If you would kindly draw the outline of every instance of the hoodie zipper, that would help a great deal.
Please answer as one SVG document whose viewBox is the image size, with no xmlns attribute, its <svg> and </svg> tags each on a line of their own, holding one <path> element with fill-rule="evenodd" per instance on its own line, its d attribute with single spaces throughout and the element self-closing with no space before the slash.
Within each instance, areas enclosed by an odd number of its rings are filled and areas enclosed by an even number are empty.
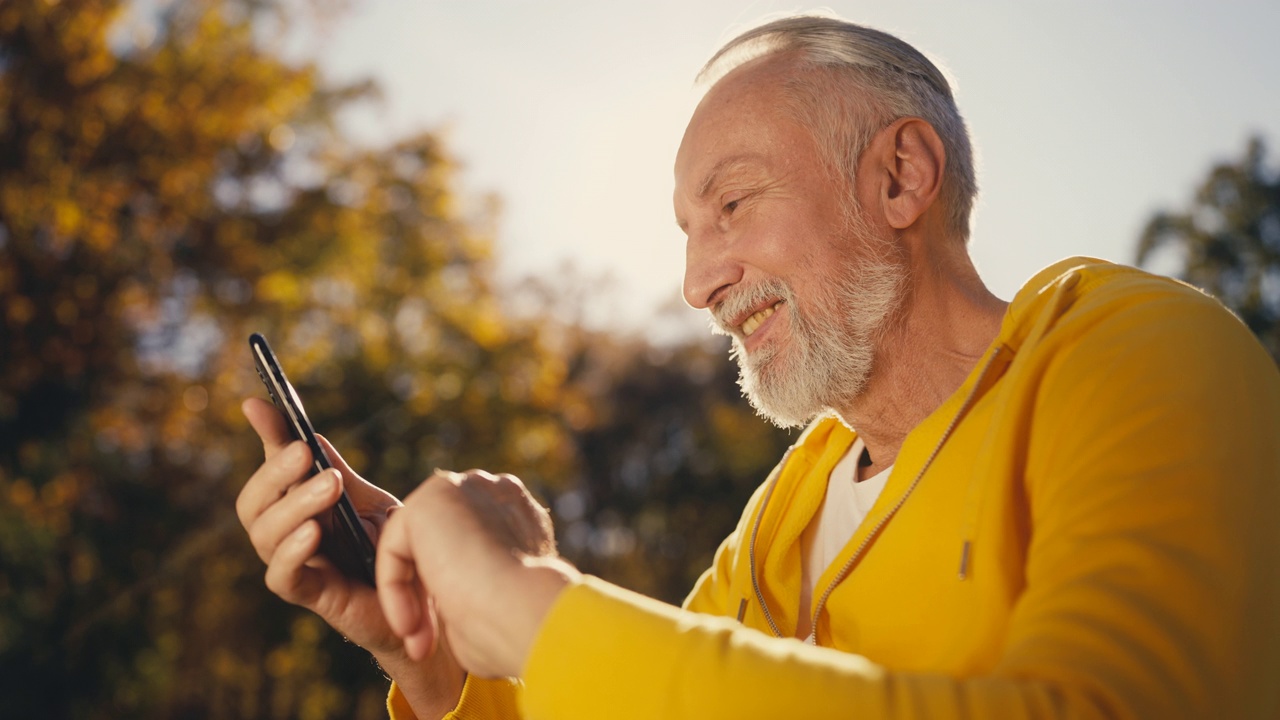
<svg viewBox="0 0 1280 720">
<path fill-rule="evenodd" d="M 767 622 L 775 636 L 782 637 L 780 632 L 765 600 L 757 577 L 755 548 L 759 530 L 764 513 L 783 469 L 799 443 L 788 448 L 772 474 L 769 485 L 754 522 L 749 549 L 749 561 L 751 568 L 751 579 L 754 592 Z M 740 621 L 745 612 L 745 607 L 739 609 Z"/>
<path fill-rule="evenodd" d="M 1001 352 L 1001 346 L 997 345 L 986 360 L 969 393 L 923 465 L 906 490 L 890 510 L 885 513 L 861 543 L 820 597 L 811 620 L 812 632 L 809 637 L 810 643 L 815 645 L 818 619 L 830 595 L 845 578 L 876 536 L 905 503 L 915 489 L 943 446 L 973 402 L 991 365 Z M 768 625 L 776 637 L 783 637 L 765 602 L 758 578 L 755 549 L 760 524 L 781 472 L 792 452 L 794 445 L 784 455 L 762 502 L 754 524 L 749 551 L 752 585 Z M 969 547 L 966 540 L 962 563 L 967 564 Z"/>
</svg>

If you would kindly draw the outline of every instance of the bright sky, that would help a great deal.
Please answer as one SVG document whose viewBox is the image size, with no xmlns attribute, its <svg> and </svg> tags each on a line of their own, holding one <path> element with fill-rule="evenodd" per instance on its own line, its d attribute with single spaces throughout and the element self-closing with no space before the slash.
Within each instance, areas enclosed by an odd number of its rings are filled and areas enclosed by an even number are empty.
<svg viewBox="0 0 1280 720">
<path fill-rule="evenodd" d="M 351 121 L 362 137 L 375 141 L 424 129 L 440 129 L 462 167 L 462 190 L 475 197 L 494 192 L 503 202 L 498 241 L 503 276 L 563 276 L 566 261 L 602 288 L 584 315 L 595 326 L 650 333 L 657 339 L 705 327 L 705 319 L 679 302 L 684 243 L 671 209 L 672 161 L 686 122 L 699 97 L 692 76 L 720 44 L 767 15 L 812 8 L 770 0 L 523 1 L 366 0 L 328 28 L 313 50 L 334 80 L 371 76 L 383 86 L 386 100 L 376 114 L 359 115 Z M 949 73 L 978 151 L 981 192 L 971 248 L 977 264 L 992 290 L 1007 300 L 1034 271 L 1064 256 L 1083 254 L 1132 263 L 1137 235 L 1154 210 L 1182 207 L 1214 161 L 1240 157 L 1252 132 L 1280 145 L 1280 3 L 1153 1 L 1064 2 L 865 0 L 832 3 L 828 7 L 844 18 L 893 32 L 922 50 Z"/>
</svg>

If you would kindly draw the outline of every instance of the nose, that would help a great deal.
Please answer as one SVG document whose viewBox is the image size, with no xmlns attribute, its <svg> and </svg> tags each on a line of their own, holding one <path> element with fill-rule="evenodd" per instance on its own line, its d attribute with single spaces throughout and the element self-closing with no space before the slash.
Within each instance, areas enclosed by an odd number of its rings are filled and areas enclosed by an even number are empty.
<svg viewBox="0 0 1280 720">
<path fill-rule="evenodd" d="M 713 228 L 694 229 L 690 227 L 686 246 L 686 265 L 683 286 L 683 293 L 686 303 L 697 310 L 711 307 L 728 288 L 742 279 L 744 269 L 726 250 L 728 245 L 720 232 Z"/>
</svg>

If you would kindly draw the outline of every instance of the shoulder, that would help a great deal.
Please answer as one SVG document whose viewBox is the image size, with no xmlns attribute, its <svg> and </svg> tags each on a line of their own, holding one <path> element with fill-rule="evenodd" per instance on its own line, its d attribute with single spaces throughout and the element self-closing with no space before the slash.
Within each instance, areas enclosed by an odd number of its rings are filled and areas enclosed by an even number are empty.
<svg viewBox="0 0 1280 720">
<path fill-rule="evenodd" d="M 1014 328 L 1006 333 L 1020 355 L 1051 356 L 1058 365 L 1066 362 L 1085 363 L 1083 370 L 1099 370 L 1097 360 L 1125 360 L 1143 368 L 1155 365 L 1185 366 L 1186 370 L 1206 370 L 1227 365 L 1235 367 L 1245 366 L 1262 380 L 1276 374 L 1275 363 L 1246 326 L 1215 298 L 1186 283 L 1126 266 L 1085 258 L 1074 258 L 1048 268 L 1030 281 L 1013 303 Z"/>
</svg>

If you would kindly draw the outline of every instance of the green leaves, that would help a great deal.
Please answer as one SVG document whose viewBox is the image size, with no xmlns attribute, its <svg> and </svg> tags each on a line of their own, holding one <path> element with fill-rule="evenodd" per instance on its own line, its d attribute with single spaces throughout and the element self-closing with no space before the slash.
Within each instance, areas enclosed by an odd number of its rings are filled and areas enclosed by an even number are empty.
<svg viewBox="0 0 1280 720">
<path fill-rule="evenodd" d="M 1213 167 L 1185 213 L 1160 212 L 1149 222 L 1140 239 L 1137 257 L 1139 264 L 1153 265 L 1162 260 L 1172 265 L 1177 276 L 1215 295 L 1244 321 L 1276 359 L 1280 359 L 1280 169 L 1267 167 L 1265 144 L 1257 137 L 1250 140 L 1242 159 Z"/>
</svg>

